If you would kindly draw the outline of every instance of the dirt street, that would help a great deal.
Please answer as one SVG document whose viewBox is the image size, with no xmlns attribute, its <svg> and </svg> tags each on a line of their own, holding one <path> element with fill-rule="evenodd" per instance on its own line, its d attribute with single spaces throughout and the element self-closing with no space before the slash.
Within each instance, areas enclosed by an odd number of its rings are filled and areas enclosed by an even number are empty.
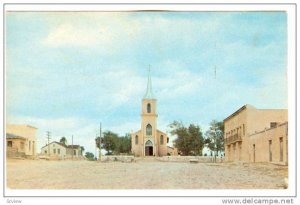
<svg viewBox="0 0 300 205">
<path fill-rule="evenodd" d="M 133 163 L 111 162 L 75 161 L 55 161 L 33 160 L 23 160 L 9 159 L 7 162 L 6 177 L 7 175 L 7 187 L 13 189 L 282 189 L 284 186 L 284 179 L 288 174 L 288 167 L 270 164 L 256 164 L 250 163 L 245 164 L 223 163 L 199 163 L 195 164 L 180 162 L 161 162 L 154 159 L 141 159 Z"/>
</svg>

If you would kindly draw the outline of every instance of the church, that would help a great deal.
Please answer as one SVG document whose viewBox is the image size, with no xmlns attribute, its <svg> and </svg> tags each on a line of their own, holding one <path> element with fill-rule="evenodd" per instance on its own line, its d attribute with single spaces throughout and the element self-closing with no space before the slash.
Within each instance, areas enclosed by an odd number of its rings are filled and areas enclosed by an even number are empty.
<svg viewBox="0 0 300 205">
<path fill-rule="evenodd" d="M 168 146 L 167 144 L 169 140 L 167 134 L 157 129 L 157 101 L 154 97 L 152 91 L 152 85 L 150 73 L 150 69 L 149 68 L 148 76 L 148 80 L 146 93 L 142 99 L 141 120 L 141 129 L 135 133 L 131 133 L 131 137 L 132 153 L 136 156 L 142 157 L 145 156 L 161 156 L 172 155 L 174 151 L 174 148 Z"/>
</svg>

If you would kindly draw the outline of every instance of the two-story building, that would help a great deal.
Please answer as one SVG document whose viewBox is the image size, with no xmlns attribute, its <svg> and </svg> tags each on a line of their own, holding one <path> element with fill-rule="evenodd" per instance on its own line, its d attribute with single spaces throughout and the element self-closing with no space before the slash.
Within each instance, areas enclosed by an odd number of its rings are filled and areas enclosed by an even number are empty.
<svg viewBox="0 0 300 205">
<path fill-rule="evenodd" d="M 287 140 L 288 136 L 287 129 L 288 113 L 287 109 L 258 109 L 248 104 L 243 106 L 225 119 L 224 120 L 225 157 L 225 161 L 238 161 L 261 162 L 269 161 L 287 163 Z"/>
</svg>

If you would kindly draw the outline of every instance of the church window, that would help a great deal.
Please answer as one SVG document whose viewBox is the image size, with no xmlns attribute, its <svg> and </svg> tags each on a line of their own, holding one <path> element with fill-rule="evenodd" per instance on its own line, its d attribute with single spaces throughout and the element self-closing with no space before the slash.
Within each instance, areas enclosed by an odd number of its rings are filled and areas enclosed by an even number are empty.
<svg viewBox="0 0 300 205">
<path fill-rule="evenodd" d="M 160 138 L 160 144 L 162 145 L 164 142 L 163 135 L 161 135 Z"/>
<path fill-rule="evenodd" d="M 135 139 L 135 144 L 138 144 L 138 136 L 136 134 Z"/>
<path fill-rule="evenodd" d="M 152 142 L 149 140 L 145 143 L 145 146 L 153 146 Z"/>
<path fill-rule="evenodd" d="M 152 135 L 152 127 L 149 123 L 146 127 L 146 135 Z"/>
<path fill-rule="evenodd" d="M 147 105 L 147 113 L 151 113 L 151 104 L 149 102 Z"/>
</svg>

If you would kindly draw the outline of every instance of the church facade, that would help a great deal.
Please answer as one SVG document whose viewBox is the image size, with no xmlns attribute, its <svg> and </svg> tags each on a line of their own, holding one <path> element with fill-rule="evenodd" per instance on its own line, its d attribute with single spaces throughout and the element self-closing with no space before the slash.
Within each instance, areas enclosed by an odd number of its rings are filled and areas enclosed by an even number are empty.
<svg viewBox="0 0 300 205">
<path fill-rule="evenodd" d="M 149 71 L 148 78 L 147 89 L 146 93 L 142 100 L 141 119 L 141 128 L 138 132 L 131 133 L 131 138 L 132 152 L 136 156 L 141 156 L 139 157 L 148 156 L 164 156 L 168 155 L 168 151 L 169 147 L 167 145 L 169 139 L 167 134 L 157 129 L 157 101 L 154 97 L 152 91 L 152 85 L 151 81 L 150 70 Z"/>
</svg>

